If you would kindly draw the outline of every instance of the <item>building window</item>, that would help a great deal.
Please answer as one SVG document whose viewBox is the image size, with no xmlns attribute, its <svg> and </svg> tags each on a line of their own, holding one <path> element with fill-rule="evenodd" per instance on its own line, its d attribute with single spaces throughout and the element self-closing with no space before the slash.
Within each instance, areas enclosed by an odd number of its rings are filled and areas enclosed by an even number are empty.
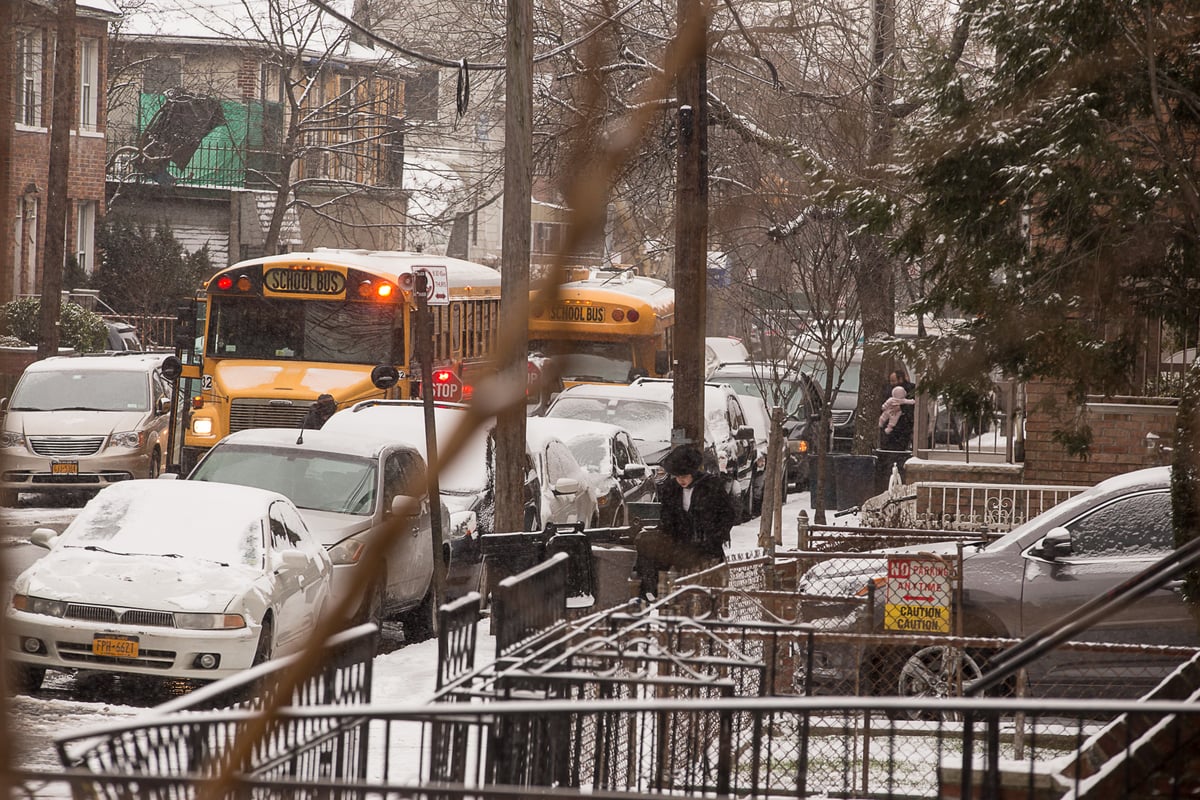
<svg viewBox="0 0 1200 800">
<path fill-rule="evenodd" d="M 97 205 L 97 201 L 79 201 L 77 205 L 76 241 L 75 254 L 77 263 L 82 270 L 89 275 L 94 272 L 94 248 L 95 228 Z"/>
<path fill-rule="evenodd" d="M 169 89 L 182 87 L 181 77 L 182 67 L 180 59 L 165 57 L 159 57 L 148 61 L 145 65 L 143 73 L 143 92 L 150 94 L 161 94 Z"/>
<path fill-rule="evenodd" d="M 42 71 L 42 40 L 40 30 L 22 29 L 17 32 L 17 53 L 18 89 L 16 121 L 20 124 L 36 127 L 41 125 Z"/>
<path fill-rule="evenodd" d="M 14 296 L 34 293 L 35 283 L 37 248 L 38 198 L 31 193 L 17 197 L 14 244 L 15 248 L 13 263 L 13 288 Z"/>
<path fill-rule="evenodd" d="M 99 40 L 94 38 L 80 38 L 78 54 L 80 76 L 79 89 L 79 129 L 93 131 L 97 130 L 97 124 L 99 57 Z"/>
</svg>

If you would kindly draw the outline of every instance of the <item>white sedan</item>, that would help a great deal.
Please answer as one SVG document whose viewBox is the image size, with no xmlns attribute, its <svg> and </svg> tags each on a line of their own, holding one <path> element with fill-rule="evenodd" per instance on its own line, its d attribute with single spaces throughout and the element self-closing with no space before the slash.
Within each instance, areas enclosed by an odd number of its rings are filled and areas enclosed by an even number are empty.
<svg viewBox="0 0 1200 800">
<path fill-rule="evenodd" d="M 16 578 L 8 610 L 8 646 L 18 688 L 28 691 L 39 689 L 47 669 L 90 670 L 204 680 L 224 677 L 276 656 L 298 651 L 327 605 L 333 566 L 324 548 L 314 540 L 293 504 L 281 494 L 254 488 L 190 481 L 135 480 L 112 485 L 99 492 L 61 535 L 46 527 L 33 532 L 33 542 L 51 551 Z"/>
</svg>

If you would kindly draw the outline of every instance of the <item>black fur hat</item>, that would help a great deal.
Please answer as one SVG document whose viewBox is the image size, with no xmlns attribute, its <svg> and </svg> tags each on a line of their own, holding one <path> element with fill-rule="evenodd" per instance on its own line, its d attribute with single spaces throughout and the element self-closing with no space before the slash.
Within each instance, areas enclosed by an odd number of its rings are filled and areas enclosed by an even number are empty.
<svg viewBox="0 0 1200 800">
<path fill-rule="evenodd" d="M 670 452 L 662 463 L 664 471 L 671 476 L 686 475 L 697 475 L 703 472 L 703 455 L 698 449 L 689 445 L 681 445 Z"/>
</svg>

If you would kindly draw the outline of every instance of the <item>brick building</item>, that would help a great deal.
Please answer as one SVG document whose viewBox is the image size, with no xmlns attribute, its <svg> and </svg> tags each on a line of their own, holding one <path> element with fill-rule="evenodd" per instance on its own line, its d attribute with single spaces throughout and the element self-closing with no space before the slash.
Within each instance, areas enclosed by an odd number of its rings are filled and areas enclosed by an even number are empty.
<svg viewBox="0 0 1200 800">
<path fill-rule="evenodd" d="M 54 9 L 24 0 L 15 0 L 14 107 L 11 164 L 2 165 L 9 180 L 0 183 L 14 216 L 12 250 L 0 263 L 0 268 L 10 270 L 9 280 L 3 282 L 15 297 L 39 292 L 45 235 L 53 88 Z M 109 25 L 121 15 L 116 5 L 108 0 L 77 0 L 77 59 L 73 122 L 71 134 L 65 252 L 89 272 L 94 266 L 94 234 L 96 221 L 105 211 L 106 98 L 108 35 Z M 13 298 L 0 296 L 0 303 Z"/>
</svg>

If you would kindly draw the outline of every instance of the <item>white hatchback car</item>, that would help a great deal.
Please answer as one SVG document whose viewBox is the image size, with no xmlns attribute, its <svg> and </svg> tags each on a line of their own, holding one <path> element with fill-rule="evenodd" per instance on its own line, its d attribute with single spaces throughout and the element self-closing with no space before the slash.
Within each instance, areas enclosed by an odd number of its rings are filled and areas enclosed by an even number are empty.
<svg viewBox="0 0 1200 800">
<path fill-rule="evenodd" d="M 161 374 L 163 354 L 118 353 L 103 355 L 51 357 L 27 366 L 9 399 L 0 402 L 4 412 L 0 443 L 3 471 L 0 475 L 0 504 L 14 506 L 19 492 L 60 493 L 67 491 L 94 490 L 129 479 L 155 477 L 161 471 L 167 449 L 171 385 Z"/>
<path fill-rule="evenodd" d="M 208 681 L 231 675 L 263 661 L 301 649 L 327 605 L 333 568 L 326 550 L 313 538 L 294 505 L 284 496 L 261 489 L 191 481 L 136 480 L 110 486 L 93 497 L 61 535 L 46 527 L 33 531 L 33 542 L 51 551 L 15 578 L 7 611 L 7 646 L 19 689 L 39 689 L 47 669 L 105 671 Z"/>
</svg>

